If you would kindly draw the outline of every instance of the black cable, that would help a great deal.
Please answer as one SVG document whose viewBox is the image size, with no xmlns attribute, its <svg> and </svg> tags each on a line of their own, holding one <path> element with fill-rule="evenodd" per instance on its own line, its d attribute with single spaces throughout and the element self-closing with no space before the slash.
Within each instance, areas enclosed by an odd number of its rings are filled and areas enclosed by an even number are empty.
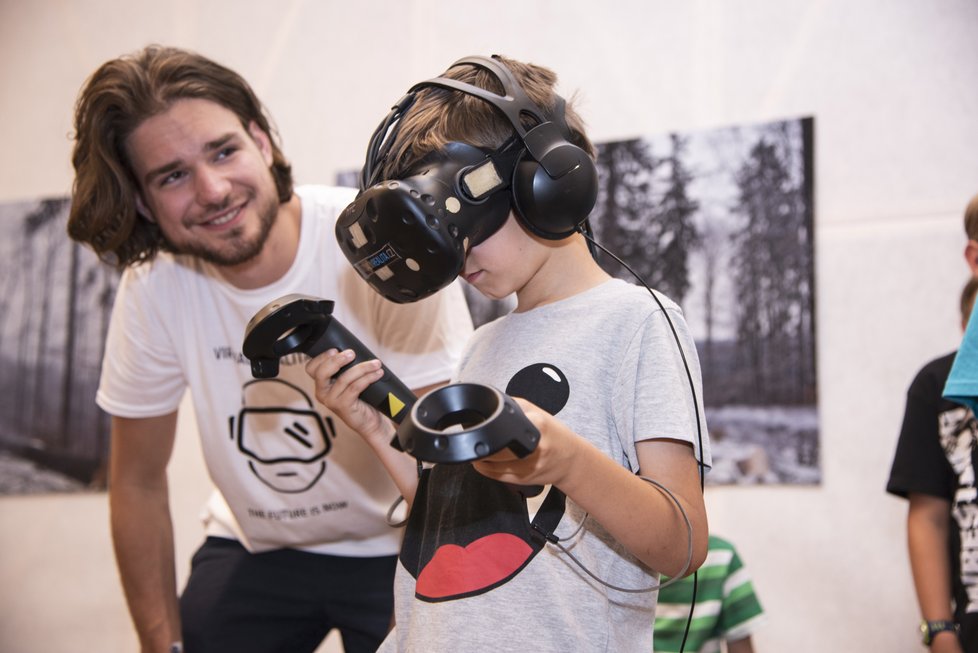
<svg viewBox="0 0 978 653">
<path fill-rule="evenodd" d="M 659 582 L 647 588 L 624 588 L 604 581 L 592 572 L 560 542 L 574 538 L 583 527 L 584 523 L 588 517 L 586 512 L 578 528 L 569 536 L 562 538 L 557 537 L 554 533 L 545 533 L 535 524 L 530 525 L 539 532 L 552 544 L 562 551 L 572 561 L 590 577 L 602 585 L 615 590 L 628 593 L 645 593 L 659 590 L 681 580 L 692 562 L 693 550 L 693 531 L 691 522 L 683 506 L 676 496 L 664 485 L 648 477 L 639 476 L 640 479 L 654 486 L 667 495 L 675 504 L 679 510 L 686 524 L 688 545 L 687 546 L 687 558 L 681 570 L 665 582 Z"/>
<path fill-rule="evenodd" d="M 598 248 L 616 261 L 632 274 L 649 292 L 662 311 L 673 335 L 683 362 L 693 400 L 697 429 L 697 435 L 700 455 L 701 459 L 703 455 L 702 429 L 695 385 L 687 359 L 676 329 L 663 304 L 653 290 L 638 273 L 633 270 L 626 262 L 595 240 L 591 234 L 590 224 L 586 221 L 585 227 L 578 230 L 586 240 L 593 256 L 594 252 L 593 246 Z M 689 612 L 680 646 L 680 653 L 683 653 L 690 629 L 694 611 L 698 586 L 698 569 L 693 575 L 692 595 Z M 701 493 L 705 486 L 705 465 L 702 460 L 697 460 L 699 470 Z"/>
<path fill-rule="evenodd" d="M 378 182 L 377 176 L 379 166 L 386 158 L 393 143 L 402 117 L 413 104 L 416 98 L 416 93 L 410 92 L 397 102 L 372 135 L 369 141 L 364 165 L 361 170 L 359 184 L 361 192 Z"/>
<path fill-rule="evenodd" d="M 702 429 L 695 385 L 687 359 L 676 329 L 664 305 L 650 286 L 624 261 L 595 240 L 583 229 L 578 229 L 587 241 L 610 256 L 627 270 L 646 288 L 661 310 L 672 333 L 681 357 L 693 400 L 693 406 L 696 420 L 697 434 L 700 456 L 702 458 L 703 452 Z M 705 479 L 705 465 L 702 460 L 697 459 L 700 475 L 701 491 L 704 487 Z"/>
</svg>

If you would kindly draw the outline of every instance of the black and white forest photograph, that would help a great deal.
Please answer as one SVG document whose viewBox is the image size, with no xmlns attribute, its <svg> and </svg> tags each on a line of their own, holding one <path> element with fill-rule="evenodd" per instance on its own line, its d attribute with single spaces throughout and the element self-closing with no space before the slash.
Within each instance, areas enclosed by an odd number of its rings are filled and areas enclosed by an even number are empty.
<svg viewBox="0 0 978 653">
<path fill-rule="evenodd" d="M 94 404 L 105 337 L 119 273 L 99 260 L 92 251 L 70 240 L 66 233 L 68 198 L 50 198 L 33 201 L 0 204 L 0 428 L 0 494 L 17 495 L 104 489 L 110 418 Z"/>
<path fill-rule="evenodd" d="M 813 118 L 805 118 L 679 134 L 671 134 L 598 144 L 599 196 L 590 220 L 597 242 L 622 259 L 644 282 L 680 305 L 694 337 L 703 374 L 704 400 L 714 462 L 706 484 L 814 484 L 820 481 L 816 370 L 813 226 Z M 633 275 L 605 253 L 599 253 L 599 262 L 611 275 L 639 284 Z"/>
</svg>

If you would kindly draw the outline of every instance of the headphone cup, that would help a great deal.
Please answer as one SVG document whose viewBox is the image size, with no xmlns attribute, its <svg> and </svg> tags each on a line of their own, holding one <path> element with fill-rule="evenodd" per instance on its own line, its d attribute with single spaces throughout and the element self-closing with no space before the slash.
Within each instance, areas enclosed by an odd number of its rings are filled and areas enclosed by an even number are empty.
<svg viewBox="0 0 978 653">
<path fill-rule="evenodd" d="M 550 176 L 540 163 L 529 157 L 524 157 L 517 165 L 513 174 L 512 191 L 515 210 L 525 227 L 537 236 L 551 240 L 563 239 L 573 234 L 587 220 L 597 199 L 597 173 L 593 160 L 584 151 L 569 143 L 559 146 L 565 150 L 569 148 L 575 151 L 576 164 L 556 179 Z"/>
</svg>

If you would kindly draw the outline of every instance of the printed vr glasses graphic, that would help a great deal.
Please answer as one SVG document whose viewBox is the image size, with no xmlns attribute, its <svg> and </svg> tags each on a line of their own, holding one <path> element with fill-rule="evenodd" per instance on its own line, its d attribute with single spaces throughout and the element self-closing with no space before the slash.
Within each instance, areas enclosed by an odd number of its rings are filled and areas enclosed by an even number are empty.
<svg viewBox="0 0 978 653">
<path fill-rule="evenodd" d="M 391 445 L 425 462 L 444 463 L 468 462 L 489 456 L 507 447 L 521 458 L 532 453 L 539 441 L 539 433 L 512 398 L 492 387 L 470 383 L 446 385 L 431 391 L 419 399 L 394 375 L 384 366 L 384 376 L 360 393 L 360 399 L 376 408 L 399 425 Z M 355 364 L 376 358 L 360 341 L 331 316 L 334 302 L 293 293 L 271 302 L 260 310 L 247 324 L 242 352 L 251 362 L 253 376 L 262 380 L 278 375 L 280 357 L 296 352 L 315 356 L 331 348 L 354 350 L 355 359 L 339 370 L 338 374 Z"/>
<path fill-rule="evenodd" d="M 325 418 L 316 410 L 310 397 L 300 388 L 286 381 L 277 379 L 259 379 L 247 382 L 242 389 L 242 408 L 238 415 L 229 420 L 230 437 L 236 443 L 238 451 L 246 457 L 248 466 L 254 475 L 274 490 L 285 493 L 301 493 L 311 488 L 325 473 L 327 464 L 325 459 L 331 448 L 331 439 L 336 437 L 330 418 Z"/>
</svg>

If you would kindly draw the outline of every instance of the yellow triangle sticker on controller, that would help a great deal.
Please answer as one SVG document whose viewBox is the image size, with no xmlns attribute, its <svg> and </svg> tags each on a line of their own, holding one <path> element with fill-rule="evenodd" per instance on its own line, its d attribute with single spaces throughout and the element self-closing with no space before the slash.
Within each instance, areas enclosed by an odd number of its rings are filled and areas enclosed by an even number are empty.
<svg viewBox="0 0 978 653">
<path fill-rule="evenodd" d="M 396 416 L 404 407 L 406 403 L 403 402 L 391 393 L 388 394 L 389 413 L 391 417 Z"/>
</svg>

